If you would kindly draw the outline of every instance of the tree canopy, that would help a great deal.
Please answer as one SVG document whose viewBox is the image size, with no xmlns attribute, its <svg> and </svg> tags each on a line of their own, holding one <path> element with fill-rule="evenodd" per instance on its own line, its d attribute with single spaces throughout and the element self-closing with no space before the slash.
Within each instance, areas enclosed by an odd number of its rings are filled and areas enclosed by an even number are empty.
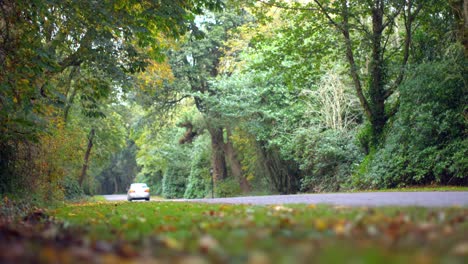
<svg viewBox="0 0 468 264">
<path fill-rule="evenodd" d="M 84 194 L 123 192 L 132 181 L 142 181 L 151 185 L 154 193 L 168 197 L 188 197 L 229 196 L 244 193 L 290 193 L 435 184 L 468 185 L 467 138 L 467 24 L 466 1 L 379 0 L 243 1 L 238 2 L 214 0 L 140 1 L 107 0 L 103 1 L 3 0 L 0 6 L 0 194 L 17 190 L 35 190 L 38 199 L 69 199 Z"/>
</svg>

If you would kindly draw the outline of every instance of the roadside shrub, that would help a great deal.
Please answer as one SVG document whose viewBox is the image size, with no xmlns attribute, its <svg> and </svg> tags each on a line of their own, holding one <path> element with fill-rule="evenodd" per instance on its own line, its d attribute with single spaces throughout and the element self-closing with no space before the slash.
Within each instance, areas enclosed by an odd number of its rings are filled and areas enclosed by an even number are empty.
<svg viewBox="0 0 468 264">
<path fill-rule="evenodd" d="M 180 198 L 184 196 L 186 185 L 187 179 L 189 175 L 189 170 L 185 167 L 178 166 L 175 164 L 171 164 L 164 175 L 163 180 L 163 184 L 162 193 L 165 198 Z"/>
<path fill-rule="evenodd" d="M 66 200 L 74 200 L 82 198 L 84 196 L 84 192 L 82 188 L 80 187 L 78 182 L 75 178 L 68 176 L 64 178 L 62 185 L 62 187 L 64 191 L 64 195 Z"/>
<path fill-rule="evenodd" d="M 24 217 L 39 206 L 43 206 L 42 204 L 38 204 L 35 200 L 31 199 L 25 199 L 23 198 L 19 199 L 18 197 L 10 196 L 4 195 L 6 196 L 0 196 L 0 218 L 4 220 L 13 220 Z"/>
<path fill-rule="evenodd" d="M 362 153 L 354 142 L 355 140 L 353 133 L 349 132 L 329 129 L 321 132 L 308 129 L 300 132 L 296 138 L 297 146 L 302 146 L 295 152 L 295 159 L 298 161 L 305 176 L 301 179 L 301 191 L 308 191 L 319 192 L 328 191 L 337 191 L 343 188 L 350 178 L 355 167 L 362 160 Z"/>
<path fill-rule="evenodd" d="M 462 54 L 452 54 L 443 60 L 424 63 L 415 68 L 407 80 L 400 88 L 400 108 L 393 121 L 382 148 L 377 151 L 371 162 L 366 180 L 375 187 L 383 188 L 410 185 L 438 183 L 439 184 L 467 184 L 468 166 L 468 157 L 467 121 L 466 117 L 468 99 L 467 90 L 468 72 L 466 71 L 468 64 Z"/>
<path fill-rule="evenodd" d="M 193 143 L 192 158 L 190 173 L 187 184 L 187 187 L 184 194 L 184 198 L 204 198 L 210 193 L 211 189 L 211 177 L 209 169 L 211 166 L 210 160 L 211 154 L 209 140 L 208 135 L 198 136 L 196 141 Z"/>
<path fill-rule="evenodd" d="M 242 192 L 239 183 L 235 178 L 231 177 L 226 179 L 215 182 L 215 193 L 216 197 L 228 197 L 239 196 Z"/>
<path fill-rule="evenodd" d="M 137 156 L 137 161 L 141 169 L 136 180 L 147 183 L 153 191 L 159 193 L 166 198 L 182 198 L 184 194 L 188 178 L 190 174 L 191 154 L 191 147 L 186 144 L 179 144 L 180 137 L 184 134 L 184 130 L 180 128 L 175 127 L 161 131 L 149 145 L 145 136 L 136 141 L 145 140 L 145 143 L 140 143 L 143 147 L 139 149 L 140 153 Z"/>
</svg>

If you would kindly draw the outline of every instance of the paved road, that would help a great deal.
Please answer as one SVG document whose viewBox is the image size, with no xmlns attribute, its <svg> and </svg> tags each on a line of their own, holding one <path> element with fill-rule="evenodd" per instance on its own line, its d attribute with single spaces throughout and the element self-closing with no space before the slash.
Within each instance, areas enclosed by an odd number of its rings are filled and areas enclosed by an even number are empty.
<svg viewBox="0 0 468 264">
<path fill-rule="evenodd" d="M 116 194 L 112 195 L 103 195 L 106 200 L 111 201 L 123 201 L 127 200 L 127 195 L 125 194 Z"/>
<path fill-rule="evenodd" d="M 228 198 L 202 199 L 185 199 L 163 200 L 166 201 L 191 202 L 219 203 L 238 204 L 270 205 L 268 204 L 326 204 L 350 206 L 412 206 L 435 207 L 460 206 L 468 206 L 468 192 L 369 192 L 367 193 L 341 193 L 319 194 L 280 195 L 260 196 L 252 196 Z M 112 201 L 126 200 L 126 195 L 104 195 L 106 199 Z"/>
</svg>

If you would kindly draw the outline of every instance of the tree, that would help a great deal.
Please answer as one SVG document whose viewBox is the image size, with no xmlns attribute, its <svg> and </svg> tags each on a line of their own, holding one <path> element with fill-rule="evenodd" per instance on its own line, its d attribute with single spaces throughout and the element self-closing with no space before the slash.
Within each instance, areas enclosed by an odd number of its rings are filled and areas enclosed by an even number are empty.
<svg viewBox="0 0 468 264">
<path fill-rule="evenodd" d="M 389 109 L 389 99 L 403 79 L 405 74 L 405 68 L 409 60 L 414 24 L 423 5 L 422 1 L 386 1 L 380 0 L 361 2 L 342 0 L 338 1 L 314 0 L 313 2 L 305 5 L 298 4 L 288 5 L 273 2 L 269 3 L 286 9 L 290 9 L 311 15 L 316 20 L 315 25 L 329 24 L 342 35 L 341 45 L 345 52 L 347 64 L 357 97 L 366 116 L 370 123 L 372 132 L 372 144 L 377 143 L 387 121 L 395 112 L 395 109 Z M 399 60 L 397 69 L 392 69 L 389 65 L 397 63 L 395 60 Z M 404 28 L 402 32 L 396 27 L 402 22 Z M 403 43 L 399 43 L 399 34 L 403 35 Z"/>
<path fill-rule="evenodd" d="M 228 168 L 226 158 L 227 151 L 231 168 L 247 192 L 248 188 L 244 178 L 240 174 L 234 148 L 224 139 L 225 129 L 225 124 L 219 118 L 219 113 L 212 111 L 204 100 L 205 96 L 211 96 L 216 94 L 216 88 L 211 86 L 210 81 L 219 75 L 219 65 L 222 52 L 223 43 L 227 38 L 227 32 L 239 26 L 246 21 L 246 14 L 241 11 L 238 13 L 227 10 L 223 13 L 205 14 L 204 21 L 200 26 L 200 32 L 194 31 L 188 36 L 188 40 L 180 49 L 172 51 L 169 55 L 171 67 L 175 78 L 173 82 L 168 84 L 166 91 L 174 97 L 169 101 L 178 102 L 189 97 L 193 98 L 197 109 L 204 115 L 206 122 L 206 128 L 210 135 L 212 150 L 212 161 L 213 173 L 218 181 L 228 178 Z M 155 104 L 168 104 L 167 98 L 164 100 L 160 100 Z M 204 34 L 203 38 L 196 38 L 199 33 Z"/>
<path fill-rule="evenodd" d="M 161 36 L 175 38 L 185 33 L 191 27 L 195 14 L 201 13 L 205 8 L 214 9 L 221 7 L 221 2 L 216 0 L 200 1 L 196 0 L 162 1 L 97 1 L 14 1 L 6 0 L 0 2 L 0 147 L 1 172 L 5 172 L 6 182 L 14 181 L 14 175 L 25 172 L 17 169 L 22 158 L 27 162 L 28 151 L 34 151 L 29 147 L 24 155 L 14 156 L 10 154 L 19 150 L 23 145 L 38 149 L 42 147 L 39 141 L 44 132 L 51 132 L 61 116 L 68 124 L 70 108 L 78 97 L 86 116 L 102 116 L 98 106 L 106 103 L 106 98 L 129 90 L 133 86 L 130 74 L 144 70 L 150 58 L 158 60 L 163 58 Z M 1 187 L 2 193 L 10 188 Z"/>
</svg>

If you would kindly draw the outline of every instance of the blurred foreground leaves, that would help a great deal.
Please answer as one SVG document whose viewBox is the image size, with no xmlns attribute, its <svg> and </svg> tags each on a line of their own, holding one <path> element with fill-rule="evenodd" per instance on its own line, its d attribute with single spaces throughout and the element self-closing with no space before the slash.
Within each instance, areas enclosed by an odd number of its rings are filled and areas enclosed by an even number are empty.
<svg viewBox="0 0 468 264">
<path fill-rule="evenodd" d="M 338 206 L 334 207 L 318 205 L 269 206 L 219 205 L 162 202 L 144 203 L 109 203 L 101 202 L 70 205 L 51 210 L 32 208 L 26 213 L 12 217 L 4 203 L 1 208 L 0 229 L 0 262 L 5 263 L 212 263 L 308 263 L 312 262 L 329 263 L 465 263 L 468 258 L 468 208 L 353 208 Z"/>
</svg>

